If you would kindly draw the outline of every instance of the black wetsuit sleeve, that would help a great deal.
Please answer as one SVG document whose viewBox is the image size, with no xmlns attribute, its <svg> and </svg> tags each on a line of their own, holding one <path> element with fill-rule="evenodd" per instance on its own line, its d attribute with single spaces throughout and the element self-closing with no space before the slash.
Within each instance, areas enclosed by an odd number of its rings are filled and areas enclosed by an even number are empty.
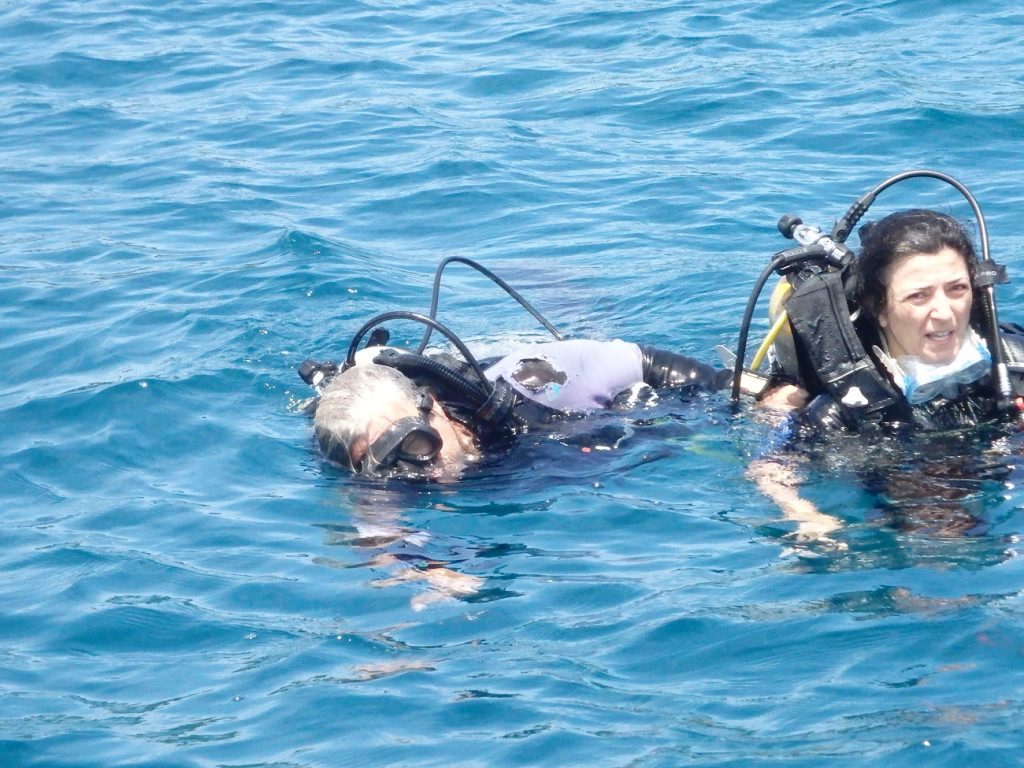
<svg viewBox="0 0 1024 768">
<path fill-rule="evenodd" d="M 1016 324 L 1001 324 L 1002 338 L 1005 360 L 1007 365 L 1014 394 L 1018 396 L 1024 395 L 1024 328 Z"/>
<path fill-rule="evenodd" d="M 642 354 L 644 383 L 655 388 L 667 387 L 715 390 L 724 388 L 731 379 L 731 372 L 725 369 L 716 368 L 693 358 L 647 345 L 638 345 Z"/>
</svg>

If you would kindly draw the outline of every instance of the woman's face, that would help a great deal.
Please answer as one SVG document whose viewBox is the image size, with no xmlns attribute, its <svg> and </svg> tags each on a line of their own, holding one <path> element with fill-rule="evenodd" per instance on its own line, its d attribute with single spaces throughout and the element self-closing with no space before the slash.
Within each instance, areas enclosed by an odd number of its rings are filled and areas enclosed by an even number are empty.
<svg viewBox="0 0 1024 768">
<path fill-rule="evenodd" d="M 908 255 L 898 260 L 890 267 L 884 309 L 877 318 L 892 357 L 910 355 L 932 364 L 949 363 L 957 356 L 968 329 L 972 302 L 972 290 L 968 268 L 964 257 L 947 246 L 936 253 Z"/>
</svg>

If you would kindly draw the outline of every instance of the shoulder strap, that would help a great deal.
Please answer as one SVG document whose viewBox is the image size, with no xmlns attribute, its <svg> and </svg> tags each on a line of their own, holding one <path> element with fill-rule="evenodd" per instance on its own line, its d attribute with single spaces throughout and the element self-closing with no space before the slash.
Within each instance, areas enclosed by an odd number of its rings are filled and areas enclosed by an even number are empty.
<svg viewBox="0 0 1024 768">
<path fill-rule="evenodd" d="M 865 350 L 851 320 L 839 272 L 827 272 L 810 276 L 795 290 L 785 305 L 792 328 L 813 376 L 844 411 L 848 421 L 858 426 L 868 423 L 891 420 L 906 420 L 911 416 L 909 405 L 881 373 Z"/>
<path fill-rule="evenodd" d="M 1024 395 L 1024 327 L 1017 324 L 1000 323 L 1000 337 L 1004 352 L 1004 357 L 1010 376 L 1011 385 L 1016 396 Z"/>
</svg>

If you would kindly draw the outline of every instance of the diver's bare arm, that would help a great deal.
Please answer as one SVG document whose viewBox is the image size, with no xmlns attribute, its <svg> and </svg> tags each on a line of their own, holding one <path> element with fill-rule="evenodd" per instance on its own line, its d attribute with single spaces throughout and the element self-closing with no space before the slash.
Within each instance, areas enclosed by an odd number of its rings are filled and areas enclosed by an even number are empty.
<svg viewBox="0 0 1024 768">
<path fill-rule="evenodd" d="M 758 405 L 773 410 L 784 412 L 798 410 L 807 405 L 809 397 L 808 391 L 794 384 L 783 384 L 769 390 L 757 400 Z"/>
<path fill-rule="evenodd" d="M 797 523 L 796 538 L 800 540 L 830 540 L 829 534 L 840 528 L 842 523 L 838 518 L 820 511 L 811 501 L 800 496 L 798 479 L 793 468 L 771 458 L 761 458 L 753 461 L 747 468 L 747 474 L 764 494 L 779 506 L 786 518 Z"/>
</svg>

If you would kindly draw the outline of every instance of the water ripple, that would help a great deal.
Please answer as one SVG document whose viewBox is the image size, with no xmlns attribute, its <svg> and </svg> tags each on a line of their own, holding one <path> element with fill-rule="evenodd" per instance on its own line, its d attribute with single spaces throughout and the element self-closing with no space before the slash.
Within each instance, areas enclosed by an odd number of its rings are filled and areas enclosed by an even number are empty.
<svg viewBox="0 0 1024 768">
<path fill-rule="evenodd" d="M 782 243 L 774 224 L 783 212 L 825 225 L 891 172 L 932 166 L 961 178 L 983 202 L 997 259 L 1019 270 L 1021 97 L 1016 5 L 832 0 L 800 12 L 781 0 L 686 4 L 413 2 L 136 4 L 50 0 L 0 8 L 0 221 L 0 357 L 7 361 L 0 399 L 3 513 L 0 747 L 6 765 L 709 765 L 1015 764 L 1021 704 L 1011 684 L 1021 666 L 1019 439 L 1004 435 L 972 463 L 980 444 L 959 443 L 901 465 L 876 447 L 828 458 L 805 489 L 845 523 L 834 547 L 803 543 L 743 474 L 768 430 L 716 398 L 666 398 L 649 409 L 535 430 L 454 485 L 382 486 L 353 479 L 319 458 L 302 407 L 311 394 L 295 373 L 302 358 L 338 359 L 363 321 L 388 309 L 426 310 L 434 265 L 449 254 L 476 258 L 510 281 L 566 333 L 643 340 L 712 360 L 715 344 L 731 345 L 751 281 Z M 446 274 L 439 316 L 484 355 L 542 333 L 535 322 L 479 275 L 455 267 Z M 921 181 L 888 192 L 875 211 L 929 204 L 967 215 L 950 190 Z M 890 497 L 866 480 L 874 466 L 930 478 L 917 496 Z M 935 507 L 969 527 L 967 537 L 935 523 Z M 1000 299 L 1008 320 L 1024 289 L 1012 282 Z M 421 329 L 391 324 L 403 344 L 417 340 Z"/>
</svg>

